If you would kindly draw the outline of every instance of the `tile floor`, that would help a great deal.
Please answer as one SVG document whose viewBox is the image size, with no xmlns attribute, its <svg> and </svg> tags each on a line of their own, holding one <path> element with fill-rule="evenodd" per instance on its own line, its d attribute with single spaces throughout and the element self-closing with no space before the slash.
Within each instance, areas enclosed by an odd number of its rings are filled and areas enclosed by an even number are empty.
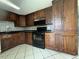
<svg viewBox="0 0 79 59">
<path fill-rule="evenodd" d="M 8 50 L 9 51 L 5 51 L 5 52 L 0 54 L 0 59 L 79 59 L 79 56 L 75 56 L 63 53 L 54 51 L 52 50 L 46 49 L 42 49 L 34 47 L 30 45 L 25 44 L 21 44 L 23 45 L 20 45 Z"/>
</svg>

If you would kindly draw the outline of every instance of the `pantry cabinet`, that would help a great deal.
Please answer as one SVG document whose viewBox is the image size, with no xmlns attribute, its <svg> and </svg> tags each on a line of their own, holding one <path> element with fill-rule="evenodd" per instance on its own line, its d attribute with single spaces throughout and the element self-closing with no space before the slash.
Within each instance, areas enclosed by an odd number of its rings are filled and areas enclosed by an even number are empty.
<svg viewBox="0 0 79 59">
<path fill-rule="evenodd" d="M 65 52 L 70 54 L 77 55 L 78 53 L 77 54 L 78 50 L 77 46 L 78 48 L 77 44 L 78 46 L 77 37 L 77 12 L 76 14 L 77 10 L 77 0 L 55 0 L 54 2 L 53 0 L 52 13 L 52 19 L 54 27 L 54 30 L 52 34 L 50 33 L 45 33 L 45 42 L 46 48 L 47 48 L 59 51 Z"/>
</svg>

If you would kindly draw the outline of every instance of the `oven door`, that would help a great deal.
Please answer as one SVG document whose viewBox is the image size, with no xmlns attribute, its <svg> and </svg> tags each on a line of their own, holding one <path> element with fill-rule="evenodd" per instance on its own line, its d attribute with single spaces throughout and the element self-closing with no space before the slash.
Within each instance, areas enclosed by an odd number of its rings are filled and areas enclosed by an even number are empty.
<svg viewBox="0 0 79 59">
<path fill-rule="evenodd" d="M 44 39 L 44 34 L 42 33 L 40 33 L 36 31 L 37 32 L 33 32 L 33 46 L 35 46 L 41 48 L 45 48 L 44 43 L 45 42 Z"/>
</svg>

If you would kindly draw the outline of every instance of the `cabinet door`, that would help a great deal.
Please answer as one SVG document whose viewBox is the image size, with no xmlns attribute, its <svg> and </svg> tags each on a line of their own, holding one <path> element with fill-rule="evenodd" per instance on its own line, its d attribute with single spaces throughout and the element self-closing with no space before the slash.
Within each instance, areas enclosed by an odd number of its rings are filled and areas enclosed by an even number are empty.
<svg viewBox="0 0 79 59">
<path fill-rule="evenodd" d="M 54 30 L 56 43 L 55 44 L 56 48 L 55 46 L 56 50 L 63 51 L 64 47 L 63 49 L 63 36 L 62 35 L 64 30 L 62 29 L 64 29 L 63 24 L 63 16 L 62 18 L 63 14 L 63 11 L 62 13 L 63 9 L 63 0 L 59 0 L 61 1 L 55 1 L 53 5 L 53 10 L 52 8 L 53 12 L 53 15 L 52 13 L 53 19 Z"/>
<path fill-rule="evenodd" d="M 23 27 L 21 26 L 26 26 L 26 17 L 24 16 L 19 15 L 19 17 L 17 21 L 18 22 L 14 24 L 16 24 L 16 26 Z"/>
<path fill-rule="evenodd" d="M 16 33 L 12 34 L 14 35 L 15 44 L 17 45 L 22 44 L 24 44 L 25 36 L 25 34 L 21 32 L 22 33 Z"/>
<path fill-rule="evenodd" d="M 45 33 L 45 47 L 51 49 L 55 49 L 55 34 L 53 33 Z"/>
<path fill-rule="evenodd" d="M 63 11 L 62 13 L 63 9 L 63 0 L 59 0 L 61 1 L 57 0 L 59 1 L 54 2 L 52 12 L 53 10 L 52 17 L 53 15 L 52 20 L 53 18 L 54 31 L 57 33 L 63 31 L 63 27 L 64 29 L 63 24 Z"/>
<path fill-rule="evenodd" d="M 22 32 L 18 34 L 21 34 L 19 35 L 20 39 L 20 44 L 24 44 L 25 42 L 25 34 L 26 33 Z"/>
<path fill-rule="evenodd" d="M 34 20 L 38 19 L 42 20 L 39 18 L 45 18 L 45 10 L 43 9 L 44 10 L 40 10 L 36 12 L 34 12 Z"/>
<path fill-rule="evenodd" d="M 18 19 L 18 15 L 14 13 L 10 12 L 8 15 L 8 21 L 13 21 L 14 22 Z"/>
<path fill-rule="evenodd" d="M 52 7 L 49 7 L 45 9 L 45 14 L 46 20 L 46 24 L 48 24 L 52 23 Z"/>
<path fill-rule="evenodd" d="M 26 25 L 29 26 L 33 26 L 34 24 L 33 20 L 34 22 L 33 14 L 30 14 L 26 16 Z"/>
<path fill-rule="evenodd" d="M 77 21 L 77 0 L 64 0 L 64 30 L 67 31 L 76 31 L 77 29 L 77 23 L 76 25 Z"/>
<path fill-rule="evenodd" d="M 37 17 L 41 18 L 45 18 L 45 10 L 44 9 L 39 11 L 39 16 Z"/>
<path fill-rule="evenodd" d="M 10 40 L 8 39 L 2 39 L 1 42 L 1 48 L 2 52 L 10 48 Z"/>
<path fill-rule="evenodd" d="M 75 35 L 71 35 L 67 34 L 69 35 L 64 35 L 64 51 L 71 54 L 76 55 L 78 54 L 78 49 L 77 46 L 78 48 L 77 43 L 77 39 L 76 41 L 77 37 Z"/>
<path fill-rule="evenodd" d="M 64 49 L 64 43 L 63 40 L 64 42 L 63 38 L 64 39 L 62 34 L 58 33 L 60 34 L 56 33 L 55 36 L 55 46 L 56 50 L 61 51 L 65 50 Z"/>
<path fill-rule="evenodd" d="M 72 54 L 76 55 L 78 51 L 78 50 L 77 46 L 78 48 L 77 44 L 78 44 L 77 40 L 76 36 L 77 38 L 77 0 L 64 0 L 64 15 L 63 13 L 64 17 L 64 32 L 65 30 L 64 37 L 64 44 L 65 50 L 64 51 L 69 53 Z"/>
<path fill-rule="evenodd" d="M 26 35 L 25 40 L 27 44 L 32 44 L 32 33 L 26 33 Z"/>
</svg>

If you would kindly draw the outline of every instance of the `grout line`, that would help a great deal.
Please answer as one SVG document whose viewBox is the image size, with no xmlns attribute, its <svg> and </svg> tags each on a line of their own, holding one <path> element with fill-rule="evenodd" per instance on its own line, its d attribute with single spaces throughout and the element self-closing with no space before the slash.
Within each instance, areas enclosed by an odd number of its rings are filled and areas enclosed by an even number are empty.
<svg viewBox="0 0 79 59">
<path fill-rule="evenodd" d="M 32 46 L 33 58 L 34 59 L 35 59 L 33 48 L 33 46 Z"/>
<path fill-rule="evenodd" d="M 45 59 L 45 58 L 42 53 L 40 49 L 39 50 L 41 53 L 43 57 L 43 59 Z"/>
<path fill-rule="evenodd" d="M 15 59 L 20 49 L 20 47 L 19 47 L 14 58 Z"/>
<path fill-rule="evenodd" d="M 26 46 L 25 48 L 24 59 L 25 59 L 26 55 Z"/>
</svg>

